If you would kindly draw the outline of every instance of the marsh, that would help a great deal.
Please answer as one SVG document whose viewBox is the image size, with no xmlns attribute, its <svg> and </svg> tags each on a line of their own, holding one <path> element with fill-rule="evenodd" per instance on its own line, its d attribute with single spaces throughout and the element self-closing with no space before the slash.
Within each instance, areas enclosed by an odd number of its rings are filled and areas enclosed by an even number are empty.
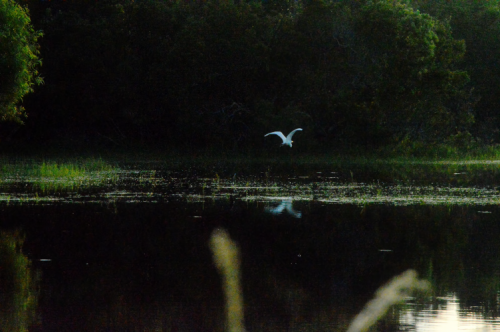
<svg viewBox="0 0 500 332">
<path fill-rule="evenodd" d="M 415 294 L 390 310 L 375 326 L 376 331 L 397 331 L 403 329 L 418 331 L 439 331 L 452 326 L 459 328 L 493 328 L 499 325 L 497 303 L 500 244 L 497 240 L 500 193 L 496 190 L 498 169 L 495 163 L 446 164 L 426 163 L 401 165 L 397 163 L 307 163 L 297 160 L 287 172 L 279 161 L 206 163 L 134 162 L 110 162 L 106 166 L 89 169 L 88 180 L 66 187 L 54 178 L 58 185 L 50 186 L 50 179 L 44 178 L 45 186 L 37 185 L 37 172 L 15 175 L 5 172 L 1 183 L 0 214 L 3 232 L 14 232 L 25 239 L 21 250 L 37 274 L 38 300 L 31 326 L 36 331 L 172 330 L 193 331 L 224 331 L 224 301 L 221 281 L 213 262 L 208 243 L 214 229 L 225 228 L 241 249 L 241 274 L 246 328 L 250 331 L 345 331 L 353 318 L 373 296 L 375 291 L 394 276 L 408 269 L 415 269 L 421 278 L 431 283 L 433 291 Z"/>
</svg>

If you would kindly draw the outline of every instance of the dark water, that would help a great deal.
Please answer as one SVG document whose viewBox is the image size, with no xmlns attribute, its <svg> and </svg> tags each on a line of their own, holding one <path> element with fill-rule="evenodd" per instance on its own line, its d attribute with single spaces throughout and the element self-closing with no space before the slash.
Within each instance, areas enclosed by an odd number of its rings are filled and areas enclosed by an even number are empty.
<svg viewBox="0 0 500 332">
<path fill-rule="evenodd" d="M 376 324 L 372 331 L 487 331 L 500 329 L 499 313 L 500 267 L 500 208 L 494 203 L 497 193 L 491 192 L 496 174 L 488 181 L 487 170 L 470 176 L 474 181 L 450 184 L 448 188 L 475 188 L 469 196 L 460 191 L 448 191 L 449 202 L 397 204 L 390 200 L 378 204 L 372 197 L 398 195 L 395 186 L 418 188 L 431 183 L 415 176 L 416 181 L 391 180 L 381 175 L 367 175 L 358 181 L 352 169 L 303 171 L 277 176 L 264 170 L 255 174 L 234 175 L 233 171 L 205 172 L 191 169 L 184 172 L 159 169 L 155 172 L 136 166 L 121 174 L 120 182 L 100 187 L 40 193 L 33 187 L 25 191 L 23 200 L 15 200 L 22 192 L 19 183 L 5 186 L 2 195 L 12 194 L 8 200 L 0 201 L 0 223 L 2 232 L 17 230 L 26 237 L 21 251 L 29 258 L 33 270 L 38 271 L 38 303 L 31 331 L 224 331 L 224 302 L 221 281 L 213 262 L 208 243 L 214 228 L 225 228 L 241 248 L 241 270 L 245 311 L 245 324 L 248 331 L 345 331 L 354 317 L 373 296 L 375 291 L 393 277 L 411 268 L 432 284 L 432 291 L 408 297 L 405 302 L 393 307 Z M 338 195 L 364 198 L 366 203 L 333 200 Z M 474 203 L 457 203 L 456 197 L 467 197 L 478 194 Z M 431 182 L 450 183 L 454 173 Z M 433 191 L 427 188 L 426 197 L 432 197 Z M 370 186 L 376 188 L 365 191 L 358 189 Z M 444 195 L 436 188 L 434 195 Z"/>
</svg>

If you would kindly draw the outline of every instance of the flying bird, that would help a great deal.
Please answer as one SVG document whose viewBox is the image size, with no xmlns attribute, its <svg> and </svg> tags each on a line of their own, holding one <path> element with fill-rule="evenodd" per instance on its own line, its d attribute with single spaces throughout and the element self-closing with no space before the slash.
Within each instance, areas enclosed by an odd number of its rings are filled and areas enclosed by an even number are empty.
<svg viewBox="0 0 500 332">
<path fill-rule="evenodd" d="M 289 133 L 287 137 L 285 137 L 283 133 L 279 131 L 272 132 L 265 135 L 265 137 L 272 134 L 277 135 L 283 140 L 282 146 L 283 145 L 287 145 L 291 147 L 292 147 L 293 140 L 292 142 L 292 136 L 298 131 L 302 131 L 302 129 L 301 128 L 297 128 Z"/>
</svg>

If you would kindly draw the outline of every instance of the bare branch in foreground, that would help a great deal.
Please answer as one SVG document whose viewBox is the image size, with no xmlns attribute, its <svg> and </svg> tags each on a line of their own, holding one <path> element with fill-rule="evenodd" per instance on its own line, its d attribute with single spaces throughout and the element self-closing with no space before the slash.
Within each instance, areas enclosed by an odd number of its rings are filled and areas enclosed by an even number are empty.
<svg viewBox="0 0 500 332">
<path fill-rule="evenodd" d="M 419 290 L 424 291 L 430 289 L 430 285 L 428 281 L 417 278 L 417 273 L 413 270 L 407 270 L 398 276 L 394 277 L 390 282 L 378 289 L 375 295 L 375 298 L 368 302 L 362 311 L 357 315 L 348 328 L 347 332 L 360 332 L 367 331 L 376 321 L 382 317 L 391 306 L 400 302 L 410 295 L 412 291 Z"/>
</svg>

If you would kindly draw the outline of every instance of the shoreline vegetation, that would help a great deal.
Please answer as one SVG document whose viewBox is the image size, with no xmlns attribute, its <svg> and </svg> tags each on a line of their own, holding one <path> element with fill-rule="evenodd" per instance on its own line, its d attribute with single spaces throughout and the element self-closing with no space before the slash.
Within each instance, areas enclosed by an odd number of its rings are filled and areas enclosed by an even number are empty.
<svg viewBox="0 0 500 332">
<path fill-rule="evenodd" d="M 81 171 L 109 171 L 118 164 L 145 163 L 169 165 L 173 167 L 182 164 L 212 167 L 216 165 L 231 164 L 249 165 L 254 164 L 267 164 L 271 166 L 287 164 L 291 167 L 310 165 L 326 166 L 359 165 L 421 165 L 482 165 L 486 166 L 500 164 L 500 147 L 496 146 L 471 150 L 461 150 L 444 147 L 433 150 L 429 148 L 417 151 L 413 154 L 403 153 L 394 150 L 374 151 L 368 151 L 357 149 L 346 151 L 289 152 L 275 149 L 266 151 L 225 151 L 209 149 L 187 151 L 178 149 L 172 149 L 168 151 L 151 149 L 133 149 L 126 151 L 122 149 L 87 149 L 75 150 L 68 154 L 66 150 L 50 149 L 50 152 L 26 151 L 21 153 L 12 151 L 6 152 L 0 152 L 0 160 L 5 171 L 7 165 L 16 164 L 26 171 L 26 164 L 42 164 L 46 161 L 47 172 L 75 174 Z M 31 169 L 29 173 L 34 174 L 35 169 Z M 41 166 L 40 175 L 44 172 Z M 74 168 L 82 166 L 82 170 Z"/>
<path fill-rule="evenodd" d="M 233 151 L 274 150 L 275 141 L 263 139 L 263 134 L 277 130 L 285 132 L 298 127 L 305 129 L 296 138 L 291 154 L 338 148 L 348 153 L 351 148 L 388 154 L 437 158 L 461 156 L 457 151 L 496 150 L 500 139 L 500 118 L 498 114 L 500 78 L 499 69 L 500 0 L 435 0 L 350 0 L 194 1 L 172 0 L 89 2 L 28 0 L 21 5 L 9 0 L 0 9 L 7 32 L 14 29 L 21 35 L 0 34 L 10 41 L 3 52 L 9 55 L 2 67 L 1 87 L 7 97 L 0 102 L 0 120 L 17 120 L 0 124 L 0 141 L 13 146 L 35 142 L 65 141 L 67 145 L 105 146 L 125 149 L 138 143 L 164 149 L 168 147 Z"/>
<path fill-rule="evenodd" d="M 75 144 L 65 141 L 51 141 L 46 143 L 8 142 L 0 142 L 0 158 L 7 158 L 11 160 L 19 160 L 34 159 L 38 161 L 49 160 L 57 162 L 64 162 L 68 160 L 97 159 L 110 162 L 137 162 L 141 161 L 152 162 L 159 161 L 204 162 L 239 161 L 246 162 L 250 160 L 261 161 L 287 161 L 291 159 L 296 163 L 319 163 L 343 161 L 358 163 L 382 162 L 409 163 L 497 163 L 500 159 L 500 144 L 489 144 L 475 143 L 468 146 L 458 146 L 447 144 L 428 144 L 417 142 L 407 145 L 390 145 L 379 147 L 356 145 L 350 145 L 333 147 L 317 145 L 313 147 L 303 146 L 300 141 L 296 141 L 293 148 L 282 147 L 278 144 L 271 146 L 252 147 L 227 149 L 214 146 L 199 147 L 190 145 L 170 146 L 164 146 L 153 143 L 134 143 L 117 146 L 111 146 L 107 144 Z"/>
<path fill-rule="evenodd" d="M 452 158 L 438 158 L 388 155 L 384 158 L 373 151 L 357 155 L 351 151 L 347 154 L 338 153 L 297 154 L 292 150 L 259 151 L 246 155 L 241 151 L 231 154 L 223 151 L 171 152 L 147 150 L 107 151 L 74 150 L 70 156 L 61 152 L 42 153 L 40 149 L 31 154 L 0 154 L 0 186 L 10 193 L 1 196 L 0 200 L 9 203 L 68 201 L 73 202 L 92 199 L 80 194 L 89 190 L 98 190 L 102 200 L 154 202 L 173 196 L 182 198 L 189 202 L 225 200 L 238 200 L 270 204 L 287 199 L 299 202 L 323 202 L 335 204 L 446 205 L 487 205 L 498 204 L 500 188 L 496 181 L 500 174 L 499 161 L 495 150 L 477 151 Z M 63 191 L 71 191 L 75 194 L 65 198 L 53 195 Z M 185 184 L 194 189 L 186 192 Z"/>
<path fill-rule="evenodd" d="M 100 186 L 117 181 L 119 168 L 98 158 L 78 158 L 62 160 L 63 159 L 29 158 L 11 158 L 3 156 L 0 159 L 0 185 L 17 187 L 20 183 L 29 184 L 36 190 L 43 192 L 47 192 L 78 189 L 83 187 Z M 24 190 L 31 191 L 30 187 Z"/>
</svg>

